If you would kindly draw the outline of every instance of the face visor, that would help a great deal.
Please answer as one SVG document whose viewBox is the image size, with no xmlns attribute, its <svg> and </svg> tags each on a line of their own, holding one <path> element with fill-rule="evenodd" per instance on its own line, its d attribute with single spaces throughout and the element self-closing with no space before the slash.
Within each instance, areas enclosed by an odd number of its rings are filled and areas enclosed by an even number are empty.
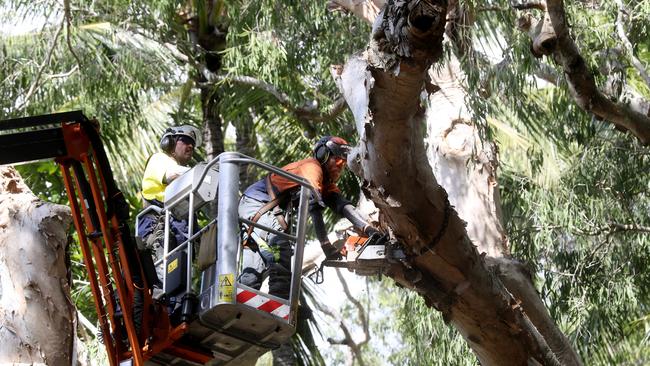
<svg viewBox="0 0 650 366">
<path fill-rule="evenodd" d="M 333 156 L 343 158 L 341 159 L 347 160 L 347 156 L 351 149 L 351 146 L 347 144 L 347 142 L 340 138 L 336 137 L 327 141 L 325 145 Z"/>
</svg>

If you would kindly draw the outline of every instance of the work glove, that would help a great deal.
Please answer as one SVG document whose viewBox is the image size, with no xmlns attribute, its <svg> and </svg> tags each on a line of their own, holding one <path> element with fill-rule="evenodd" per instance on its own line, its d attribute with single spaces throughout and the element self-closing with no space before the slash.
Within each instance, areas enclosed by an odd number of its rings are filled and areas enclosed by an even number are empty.
<svg viewBox="0 0 650 366">
<path fill-rule="evenodd" d="M 327 243 L 321 244 L 321 248 L 326 257 L 327 260 L 342 260 L 342 255 L 339 251 L 335 246 L 328 242 Z"/>
<path fill-rule="evenodd" d="M 383 233 L 378 229 L 371 225 L 366 225 L 363 230 L 364 233 L 369 237 L 373 235 L 374 234 L 378 234 L 383 235 Z"/>
</svg>

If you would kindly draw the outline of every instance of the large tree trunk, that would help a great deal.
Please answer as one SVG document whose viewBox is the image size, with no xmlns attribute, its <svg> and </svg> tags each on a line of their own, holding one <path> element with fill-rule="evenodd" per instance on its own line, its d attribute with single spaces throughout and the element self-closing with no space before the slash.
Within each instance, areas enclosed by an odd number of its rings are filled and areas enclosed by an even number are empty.
<svg viewBox="0 0 650 366">
<path fill-rule="evenodd" d="M 420 98 L 427 84 L 427 72 L 431 64 L 442 53 L 442 34 L 447 6 L 445 1 L 429 1 L 389 4 L 375 22 L 370 48 L 361 56 L 352 58 L 345 67 L 342 77 L 343 91 L 355 117 L 360 143 L 350 165 L 363 180 L 363 189 L 381 211 L 382 220 L 405 246 L 410 255 L 409 261 L 391 268 L 389 275 L 404 286 L 418 291 L 429 304 L 442 312 L 444 318 L 458 329 L 484 365 L 519 365 L 537 362 L 543 364 L 581 364 L 566 339 L 555 327 L 524 270 L 503 256 L 507 254 L 506 238 L 501 226 L 495 175 L 496 160 L 491 146 L 480 144 L 475 130 L 468 122 L 469 114 L 462 106 L 463 93 L 458 80 L 458 69 L 448 64 L 448 71 L 432 72 L 431 77 L 442 89 L 431 96 L 428 125 L 431 164 L 435 169 L 435 177 L 426 158 L 423 128 L 425 117 Z M 469 223 L 462 222 L 452 203 Z M 428 87 L 431 92 L 438 88 Z"/>
<path fill-rule="evenodd" d="M 44 202 L 33 195 L 13 168 L 0 167 L 0 350 L 0 363 L 43 363 L 51 365 L 71 365 L 73 352 L 75 308 L 69 296 L 66 262 L 67 231 L 71 222 L 71 214 L 68 207 Z"/>
<path fill-rule="evenodd" d="M 581 362 L 567 338 L 559 331 L 537 293 L 527 269 L 519 262 L 511 259 L 506 236 L 501 223 L 501 216 L 496 173 L 497 162 L 494 144 L 481 142 L 477 131 L 471 121 L 471 114 L 465 106 L 466 95 L 461 84 L 464 77 L 457 60 L 453 58 L 444 68 L 430 68 L 431 80 L 441 89 L 429 97 L 430 104 L 427 111 L 428 143 L 428 154 L 435 175 L 448 193 L 450 202 L 454 206 L 460 217 L 467 222 L 467 234 L 480 253 L 487 253 L 485 258 L 490 271 L 494 272 L 517 301 L 521 301 L 524 311 L 561 363 L 567 365 L 579 365 Z"/>
<path fill-rule="evenodd" d="M 471 241 L 477 245 L 479 251 L 491 256 L 501 257 L 509 252 L 505 233 L 501 224 L 501 215 L 496 173 L 497 163 L 496 149 L 492 143 L 481 140 L 476 126 L 473 121 L 472 114 L 465 104 L 466 94 L 462 84 L 465 76 L 460 67 L 458 59 L 452 56 L 449 62 L 442 67 L 429 68 L 430 81 L 440 90 L 430 95 L 426 116 L 427 134 L 427 154 L 435 176 L 448 193 L 450 202 L 460 216 L 467 224 L 467 233 Z"/>
</svg>

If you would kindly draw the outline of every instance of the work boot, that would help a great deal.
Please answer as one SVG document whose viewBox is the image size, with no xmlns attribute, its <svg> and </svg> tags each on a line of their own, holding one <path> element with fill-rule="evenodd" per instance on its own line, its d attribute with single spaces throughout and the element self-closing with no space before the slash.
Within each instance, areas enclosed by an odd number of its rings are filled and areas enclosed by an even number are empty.
<svg viewBox="0 0 650 366">
<path fill-rule="evenodd" d="M 263 280 L 262 274 L 253 269 L 249 267 L 250 268 L 245 268 L 239 278 L 239 282 L 244 285 L 252 288 L 258 290 L 260 289 L 262 284 Z"/>
</svg>

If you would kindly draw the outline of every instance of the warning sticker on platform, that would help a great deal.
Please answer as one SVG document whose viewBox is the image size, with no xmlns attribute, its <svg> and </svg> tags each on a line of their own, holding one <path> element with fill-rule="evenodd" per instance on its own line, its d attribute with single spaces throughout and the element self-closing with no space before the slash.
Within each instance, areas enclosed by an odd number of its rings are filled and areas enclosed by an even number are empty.
<svg viewBox="0 0 650 366">
<path fill-rule="evenodd" d="M 168 264 L 167 268 L 167 272 L 168 274 L 173 272 L 177 267 L 178 269 L 178 260 L 177 258 Z"/>
<path fill-rule="evenodd" d="M 219 276 L 219 285 L 218 287 L 219 291 L 218 302 L 228 302 L 232 303 L 234 300 L 234 274 L 224 274 Z"/>
</svg>

